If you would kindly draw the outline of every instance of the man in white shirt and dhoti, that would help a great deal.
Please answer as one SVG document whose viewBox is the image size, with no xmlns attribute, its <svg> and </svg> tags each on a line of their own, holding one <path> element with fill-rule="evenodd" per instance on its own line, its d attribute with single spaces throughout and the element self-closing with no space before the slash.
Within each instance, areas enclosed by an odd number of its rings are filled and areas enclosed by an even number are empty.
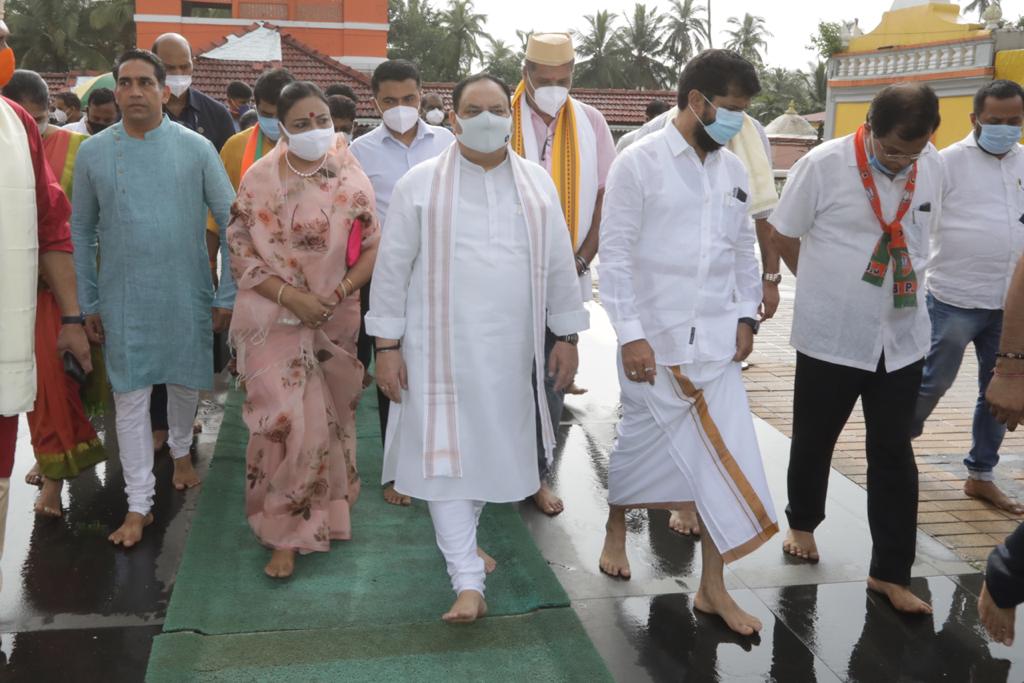
<svg viewBox="0 0 1024 683">
<path fill-rule="evenodd" d="M 589 316 L 582 304 L 569 238 L 556 190 L 544 169 L 510 153 L 508 142 L 511 124 L 510 91 L 502 81 L 485 74 L 466 79 L 454 88 L 451 125 L 459 140 L 438 157 L 415 166 L 397 183 L 391 200 L 376 263 L 366 331 L 376 338 L 378 384 L 392 401 L 385 447 L 396 468 L 395 489 L 398 493 L 427 501 L 457 599 L 443 619 L 455 622 L 469 622 L 485 615 L 484 578 L 494 562 L 477 547 L 476 526 L 485 502 L 515 502 L 535 493 L 539 486 L 534 439 L 539 418 L 547 459 L 551 458 L 555 438 L 543 387 L 549 376 L 560 391 L 571 383 L 577 366 L 576 334 L 588 327 Z M 549 359 L 544 356 L 545 329 L 559 336 Z"/>
<path fill-rule="evenodd" d="M 741 375 L 741 361 L 751 353 L 762 295 L 746 170 L 738 157 L 721 147 L 743 125 L 743 111 L 761 88 L 754 66 L 734 52 L 710 49 L 689 62 L 681 75 L 678 97 L 679 111 L 672 124 L 632 145 L 614 162 L 607 186 L 601 230 L 601 296 L 618 336 L 622 415 L 608 473 L 610 509 L 600 567 L 606 574 L 629 579 L 630 570 L 625 548 L 625 512 L 631 508 L 679 508 L 683 503 L 694 502 L 703 527 L 701 584 L 694 603 L 698 610 L 719 615 L 734 632 L 749 636 L 761 629 L 761 622 L 737 606 L 724 587 L 723 565 L 754 551 L 778 530 Z"/>
</svg>

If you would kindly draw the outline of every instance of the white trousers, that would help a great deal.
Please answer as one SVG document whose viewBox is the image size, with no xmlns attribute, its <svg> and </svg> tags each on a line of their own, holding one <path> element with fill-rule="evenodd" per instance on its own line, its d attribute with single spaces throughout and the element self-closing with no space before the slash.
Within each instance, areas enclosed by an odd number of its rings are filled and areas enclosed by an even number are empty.
<svg viewBox="0 0 1024 683">
<path fill-rule="evenodd" d="M 144 515 L 150 512 L 155 491 L 155 477 L 153 473 L 154 455 L 150 409 L 152 386 L 133 391 L 122 393 L 114 392 L 116 419 L 116 428 L 129 511 Z M 179 385 L 167 384 L 169 437 L 168 442 L 172 456 L 176 459 L 188 456 L 193 438 L 193 424 L 198 402 L 199 391 Z"/>
<path fill-rule="evenodd" d="M 458 594 L 468 589 L 484 594 L 485 576 L 484 560 L 477 554 L 477 525 L 485 503 L 481 501 L 463 500 L 454 501 L 429 501 L 428 505 L 435 531 L 437 544 L 445 559 L 453 590 Z"/>
</svg>

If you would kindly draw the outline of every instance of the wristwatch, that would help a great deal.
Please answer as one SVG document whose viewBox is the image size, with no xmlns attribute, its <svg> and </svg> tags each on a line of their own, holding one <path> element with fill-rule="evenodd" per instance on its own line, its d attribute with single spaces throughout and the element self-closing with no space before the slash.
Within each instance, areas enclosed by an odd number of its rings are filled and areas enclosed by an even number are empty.
<svg viewBox="0 0 1024 683">
<path fill-rule="evenodd" d="M 578 333 L 574 333 L 568 335 L 556 337 L 556 341 L 570 344 L 574 346 L 578 344 L 579 338 Z"/>
<path fill-rule="evenodd" d="M 763 281 L 775 284 L 780 284 L 783 278 L 782 273 L 762 273 L 762 279 Z"/>
<path fill-rule="evenodd" d="M 755 335 L 758 333 L 760 325 L 760 321 L 753 318 L 747 317 L 742 317 L 744 318 L 739 318 L 738 322 L 745 324 L 751 327 Z"/>
<path fill-rule="evenodd" d="M 62 316 L 60 320 L 61 320 L 61 325 L 84 325 L 85 321 L 85 316 L 80 314 L 73 316 Z"/>
</svg>

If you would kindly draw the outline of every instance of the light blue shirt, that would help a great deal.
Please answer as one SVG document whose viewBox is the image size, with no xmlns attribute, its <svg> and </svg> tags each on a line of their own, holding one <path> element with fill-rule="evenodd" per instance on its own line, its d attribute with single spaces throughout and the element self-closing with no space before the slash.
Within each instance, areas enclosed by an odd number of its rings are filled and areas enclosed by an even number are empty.
<svg viewBox="0 0 1024 683">
<path fill-rule="evenodd" d="M 420 119 L 415 137 L 409 146 L 396 139 L 383 123 L 371 132 L 356 139 L 351 146 L 351 151 L 370 180 L 374 190 L 379 221 L 383 224 L 395 185 L 402 176 L 413 167 L 422 162 L 436 157 L 455 141 L 455 136 L 448 130 L 442 127 L 429 125 Z"/>
<path fill-rule="evenodd" d="M 104 354 L 113 391 L 123 393 L 162 383 L 183 385 L 195 389 L 212 389 L 213 372 L 211 307 L 232 308 L 236 289 L 230 272 L 226 233 L 234 191 L 214 146 L 201 135 L 170 121 L 165 114 L 162 124 L 139 139 L 128 136 L 120 123 L 83 142 L 76 161 L 71 227 L 80 306 L 85 314 L 100 314 L 105 333 Z M 212 213 L 220 229 L 223 270 L 220 288 L 214 293 L 205 238 L 208 210 Z"/>
</svg>

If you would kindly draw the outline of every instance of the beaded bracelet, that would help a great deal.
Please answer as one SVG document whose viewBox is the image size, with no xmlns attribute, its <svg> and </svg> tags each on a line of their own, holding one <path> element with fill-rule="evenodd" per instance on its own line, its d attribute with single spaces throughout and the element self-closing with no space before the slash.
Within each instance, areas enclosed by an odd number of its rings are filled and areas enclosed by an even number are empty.
<svg viewBox="0 0 1024 683">
<path fill-rule="evenodd" d="M 1024 360 L 1024 353 L 1010 352 L 997 352 L 996 358 L 1001 358 L 1017 360 Z"/>
</svg>

